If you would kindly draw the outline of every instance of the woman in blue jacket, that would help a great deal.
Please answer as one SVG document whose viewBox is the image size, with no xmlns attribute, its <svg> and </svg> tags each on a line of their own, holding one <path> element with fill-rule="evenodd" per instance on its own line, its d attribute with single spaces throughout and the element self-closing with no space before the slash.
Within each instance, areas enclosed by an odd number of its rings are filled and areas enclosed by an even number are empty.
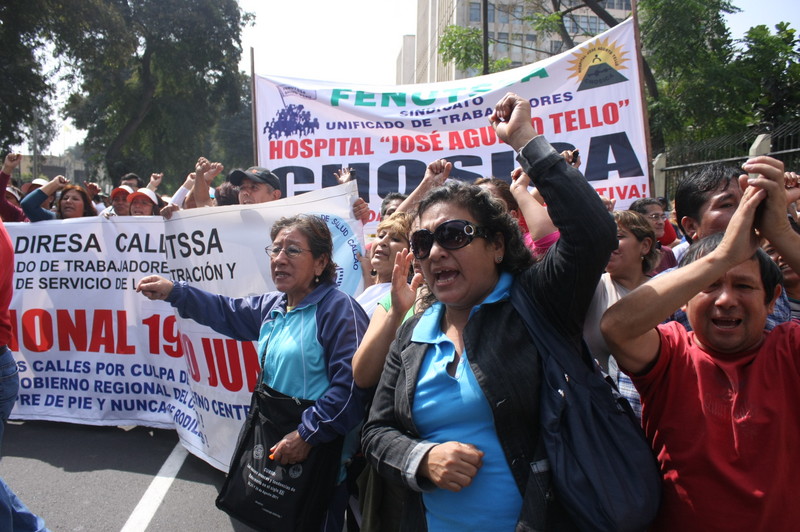
<svg viewBox="0 0 800 532">
<path fill-rule="evenodd" d="M 270 270 L 276 291 L 258 296 L 235 298 L 212 294 L 189 286 L 184 282 L 173 282 L 158 276 L 149 276 L 142 279 L 136 289 L 151 299 L 167 300 L 183 317 L 192 319 L 222 334 L 241 341 L 258 341 L 259 356 L 264 360 L 263 381 L 270 387 L 286 395 L 316 401 L 303 414 L 297 429 L 288 434 L 271 450 L 272 458 L 282 464 L 293 464 L 305 460 L 312 446 L 330 441 L 353 430 L 364 419 L 365 395 L 353 382 L 351 361 L 369 320 L 358 302 L 336 288 L 331 234 L 325 222 L 316 216 L 299 215 L 278 220 L 271 229 L 272 245 L 265 249 L 271 259 Z M 341 531 L 346 500 L 343 483 L 337 492 L 343 499 L 328 506 L 328 529 Z"/>
</svg>

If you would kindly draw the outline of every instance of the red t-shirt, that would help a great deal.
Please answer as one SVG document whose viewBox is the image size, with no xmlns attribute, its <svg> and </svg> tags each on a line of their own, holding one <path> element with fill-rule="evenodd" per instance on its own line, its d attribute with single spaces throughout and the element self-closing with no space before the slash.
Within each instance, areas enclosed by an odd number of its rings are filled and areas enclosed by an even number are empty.
<svg viewBox="0 0 800 532">
<path fill-rule="evenodd" d="M 13 283 L 14 259 L 13 248 L 10 236 L 7 232 L 1 220 L 0 223 L 0 266 L 0 299 L 0 346 L 10 344 L 12 332 L 10 314 L 10 306 L 12 297 Z"/>
<path fill-rule="evenodd" d="M 760 347 L 733 357 L 704 351 L 694 342 L 694 332 L 688 332 L 676 322 L 658 326 L 661 337 L 661 350 L 655 365 L 647 374 L 632 378 L 642 398 L 644 430 L 658 458 L 662 473 L 664 493 L 660 514 L 652 530 L 678 531 L 741 530 L 796 530 L 800 525 L 800 496 L 797 488 L 800 477 L 800 324 L 787 322 L 767 333 Z"/>
</svg>

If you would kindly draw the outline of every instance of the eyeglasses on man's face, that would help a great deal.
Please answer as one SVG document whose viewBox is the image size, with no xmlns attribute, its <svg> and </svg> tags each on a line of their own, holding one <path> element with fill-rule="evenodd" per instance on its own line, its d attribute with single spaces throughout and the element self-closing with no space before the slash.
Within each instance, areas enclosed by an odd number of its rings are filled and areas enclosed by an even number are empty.
<svg viewBox="0 0 800 532">
<path fill-rule="evenodd" d="M 269 246 L 265 247 L 265 251 L 272 259 L 276 259 L 282 251 L 286 256 L 287 258 L 292 259 L 298 257 L 302 252 L 310 251 L 309 249 L 305 249 L 295 245 L 290 245 L 285 247 L 279 246 Z"/>
<path fill-rule="evenodd" d="M 656 221 L 662 220 L 663 221 L 667 219 L 667 214 L 663 213 L 651 213 L 653 214 L 648 214 L 645 216 L 651 220 Z"/>
<path fill-rule="evenodd" d="M 434 242 L 438 242 L 441 247 L 448 250 L 454 250 L 462 248 L 471 243 L 475 237 L 486 237 L 486 230 L 465 220 L 449 220 L 436 227 L 433 232 L 426 229 L 422 229 L 412 233 L 410 241 L 413 254 L 419 261 L 428 258 Z"/>
</svg>

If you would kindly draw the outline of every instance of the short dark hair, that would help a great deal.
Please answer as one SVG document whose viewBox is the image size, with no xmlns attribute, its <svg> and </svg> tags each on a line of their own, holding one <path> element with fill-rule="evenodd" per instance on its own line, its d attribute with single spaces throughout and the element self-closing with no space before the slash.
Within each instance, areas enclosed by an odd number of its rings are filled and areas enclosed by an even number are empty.
<svg viewBox="0 0 800 532">
<path fill-rule="evenodd" d="M 480 227 L 484 228 L 488 235 L 487 239 L 492 241 L 498 233 L 503 235 L 505 250 L 503 258 L 499 266 L 500 270 L 516 274 L 530 267 L 534 261 L 530 251 L 524 243 L 520 228 L 516 221 L 507 211 L 504 205 L 487 190 L 481 187 L 453 180 L 433 190 L 419 203 L 417 216 L 419 220 L 427 209 L 438 203 L 450 203 L 467 209 Z"/>
<path fill-rule="evenodd" d="M 727 188 L 733 179 L 739 176 L 742 172 L 734 167 L 718 164 L 713 164 L 704 166 L 688 175 L 679 182 L 675 193 L 674 204 L 677 222 L 681 232 L 685 235 L 688 242 L 692 243 L 692 238 L 683 227 L 681 221 L 684 217 L 690 217 L 700 223 L 700 212 L 709 199 L 710 193 L 718 189 L 724 184 L 723 188 Z"/>
<path fill-rule="evenodd" d="M 239 204 L 239 200 L 238 196 L 239 192 L 239 188 L 228 181 L 224 181 L 215 189 L 215 198 L 217 206 L 234 205 Z"/>
<path fill-rule="evenodd" d="M 782 274 L 779 268 L 763 249 L 758 248 L 753 256 L 750 260 L 757 260 L 759 266 L 761 278 L 765 291 L 765 304 L 769 304 L 772 300 L 775 289 L 782 281 Z M 680 261 L 679 267 L 685 266 L 699 259 L 713 251 L 721 242 L 724 236 L 723 231 L 703 238 L 691 245 Z"/>
<path fill-rule="evenodd" d="M 389 203 L 396 200 L 404 201 L 408 196 L 405 194 L 398 192 L 390 192 L 383 198 L 380 209 L 380 213 L 381 217 L 385 216 Z"/>
<path fill-rule="evenodd" d="M 509 183 L 501 179 L 494 177 L 485 177 L 476 179 L 473 183 L 474 185 L 481 186 L 493 187 L 496 192 L 496 196 L 504 202 L 508 211 L 518 211 L 519 207 L 518 203 L 511 192 Z"/>
<path fill-rule="evenodd" d="M 322 256 L 327 256 L 328 262 L 322 273 L 319 277 L 321 282 L 334 282 L 336 278 L 336 265 L 333 261 L 333 246 L 331 233 L 326 223 L 319 216 L 304 214 L 281 218 L 273 224 L 270 234 L 273 241 L 283 229 L 295 228 L 305 235 L 308 240 L 309 248 L 314 258 L 318 258 Z"/>
<path fill-rule="evenodd" d="M 662 204 L 658 199 L 654 198 L 647 197 L 638 199 L 631 204 L 628 209 L 629 210 L 637 212 L 643 215 L 647 215 L 647 207 L 651 205 L 656 205 L 662 208 L 664 208 Z"/>
<path fill-rule="evenodd" d="M 141 177 L 134 173 L 127 173 L 120 178 L 120 185 L 124 181 L 132 179 L 135 179 L 137 183 L 135 189 L 144 188 L 145 185 Z"/>
</svg>

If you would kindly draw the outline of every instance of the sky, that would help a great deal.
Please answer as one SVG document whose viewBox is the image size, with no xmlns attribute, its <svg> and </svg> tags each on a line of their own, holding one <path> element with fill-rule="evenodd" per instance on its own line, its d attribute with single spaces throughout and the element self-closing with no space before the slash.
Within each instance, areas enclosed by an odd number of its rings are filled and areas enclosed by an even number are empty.
<svg viewBox="0 0 800 532">
<path fill-rule="evenodd" d="M 416 33 L 416 0 L 339 0 L 335 3 L 328 0 L 238 0 L 243 10 L 255 14 L 255 24 L 243 30 L 241 70 L 250 72 L 250 47 L 254 49 L 255 73 L 259 74 L 331 81 L 347 81 L 366 84 L 394 84 L 397 59 L 404 35 Z M 733 39 L 741 38 L 749 27 L 765 23 L 772 29 L 777 22 L 788 21 L 794 29 L 800 31 L 800 10 L 796 6 L 796 0 L 732 0 L 743 11 L 727 18 Z M 68 122 L 61 122 L 59 136 L 49 149 L 51 153 L 60 154 L 84 136 Z"/>
</svg>

